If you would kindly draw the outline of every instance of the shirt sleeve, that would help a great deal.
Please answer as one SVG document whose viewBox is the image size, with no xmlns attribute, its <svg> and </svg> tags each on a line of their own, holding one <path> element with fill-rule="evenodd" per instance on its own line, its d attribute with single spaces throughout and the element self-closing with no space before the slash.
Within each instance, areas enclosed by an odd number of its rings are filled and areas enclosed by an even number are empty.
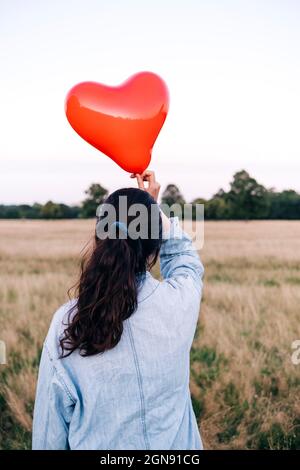
<svg viewBox="0 0 300 470">
<path fill-rule="evenodd" d="M 74 401 L 64 382 L 63 377 L 59 373 L 45 343 L 43 349 L 40 364 L 34 411 L 32 447 L 33 450 L 64 450 L 69 448 L 68 441 L 68 431 L 74 407 Z"/>
<path fill-rule="evenodd" d="M 183 288 L 192 285 L 201 296 L 202 289 L 202 282 L 204 271 L 204 269 L 197 251 L 193 246 L 191 237 L 187 233 L 183 231 L 179 223 L 178 217 L 170 218 L 170 229 L 168 233 L 164 235 L 165 240 L 163 241 L 160 253 L 160 265 L 161 273 L 165 281 L 172 285 L 175 288 Z"/>
</svg>

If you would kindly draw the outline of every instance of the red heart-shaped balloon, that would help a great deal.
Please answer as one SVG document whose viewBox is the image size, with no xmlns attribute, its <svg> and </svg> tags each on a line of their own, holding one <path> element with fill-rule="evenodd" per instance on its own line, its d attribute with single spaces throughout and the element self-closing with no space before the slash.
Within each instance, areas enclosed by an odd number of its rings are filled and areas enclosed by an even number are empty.
<svg viewBox="0 0 300 470">
<path fill-rule="evenodd" d="M 169 104 L 169 95 L 167 87 L 163 80 L 156 74 L 149 72 L 142 72 L 134 75 L 125 82 L 119 86 L 113 87 L 93 82 L 84 82 L 76 85 L 67 93 L 65 108 L 67 118 L 72 127 L 82 138 L 115 161 L 118 165 L 128 172 L 141 173 L 147 168 L 151 159 L 151 154 L 153 146 L 167 115 Z"/>
</svg>

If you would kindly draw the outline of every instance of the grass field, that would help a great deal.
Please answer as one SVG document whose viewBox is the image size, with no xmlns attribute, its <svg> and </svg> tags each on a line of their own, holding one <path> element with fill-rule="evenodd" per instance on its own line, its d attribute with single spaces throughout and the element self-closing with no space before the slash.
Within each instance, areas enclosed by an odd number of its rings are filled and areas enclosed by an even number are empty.
<svg viewBox="0 0 300 470">
<path fill-rule="evenodd" d="M 206 448 L 223 449 L 281 449 L 300 448 L 300 365 L 293 365 L 291 343 L 300 337 L 300 222 L 261 221 L 257 222 L 206 222 L 205 227 L 205 243 L 201 256 L 206 269 L 204 293 L 199 324 L 191 355 L 191 388 L 194 406 Z M 7 344 L 7 365 L 0 365 L 0 449 L 29 449 L 31 444 L 31 428 L 36 378 L 42 343 L 54 311 L 67 300 L 66 291 L 76 278 L 80 251 L 92 235 L 94 223 L 90 221 L 25 221 L 0 221 L 0 339 Z"/>
</svg>

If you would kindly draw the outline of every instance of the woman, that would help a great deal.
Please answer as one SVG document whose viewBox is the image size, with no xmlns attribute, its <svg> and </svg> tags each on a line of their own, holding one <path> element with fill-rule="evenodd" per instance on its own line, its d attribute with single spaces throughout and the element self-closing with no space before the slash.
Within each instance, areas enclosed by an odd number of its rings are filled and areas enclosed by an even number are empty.
<svg viewBox="0 0 300 470">
<path fill-rule="evenodd" d="M 115 209 L 116 220 L 111 222 L 104 238 L 99 226 L 104 220 L 104 213 L 100 211 L 93 250 L 83 262 L 76 299 L 62 306 L 55 314 L 45 341 L 40 365 L 33 424 L 33 449 L 102 449 L 106 450 L 149 449 L 202 449 L 202 444 L 192 406 L 189 385 L 189 355 L 198 318 L 202 286 L 203 267 L 188 235 L 181 230 L 177 218 L 168 219 L 159 209 L 157 202 L 159 187 L 153 172 L 147 171 L 137 177 L 139 189 L 130 188 L 117 191 L 107 198 L 106 205 Z M 129 228 L 134 219 L 132 210 L 135 204 L 143 205 L 146 215 L 148 237 L 134 237 Z M 149 271 L 159 256 L 162 281 L 154 279 Z M 119 203 L 121 197 L 127 201 L 127 223 L 121 222 Z M 157 223 L 157 236 L 150 236 Z"/>
</svg>

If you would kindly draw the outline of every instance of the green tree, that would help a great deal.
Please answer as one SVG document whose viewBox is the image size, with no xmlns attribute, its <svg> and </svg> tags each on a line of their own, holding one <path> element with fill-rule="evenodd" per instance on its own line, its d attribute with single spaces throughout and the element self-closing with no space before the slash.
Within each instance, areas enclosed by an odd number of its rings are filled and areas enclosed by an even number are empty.
<svg viewBox="0 0 300 470">
<path fill-rule="evenodd" d="M 178 187 L 174 184 L 168 184 L 162 195 L 161 202 L 162 204 L 166 204 L 170 207 L 174 204 L 178 204 L 182 205 L 185 204 L 185 200 L 183 196 Z"/>
<path fill-rule="evenodd" d="M 53 202 L 52 201 L 48 201 L 44 206 L 42 206 L 40 213 L 42 218 L 47 219 L 62 219 L 63 217 L 63 210 L 61 209 L 61 205 Z"/>
<path fill-rule="evenodd" d="M 223 195 L 223 199 L 225 199 L 230 207 L 230 218 L 235 219 L 261 219 L 267 217 L 269 210 L 269 201 L 267 189 L 256 181 L 256 179 L 252 178 L 247 171 L 243 170 L 234 174 L 233 179 L 230 185 L 230 191 L 226 194 Z"/>
<path fill-rule="evenodd" d="M 60 208 L 60 211 L 62 215 L 62 218 L 67 219 L 71 219 L 78 218 L 80 211 L 80 207 L 76 206 L 69 206 L 65 204 L 59 204 Z"/>
<path fill-rule="evenodd" d="M 105 199 L 108 193 L 107 189 L 106 189 L 99 184 L 93 183 L 84 193 L 87 194 L 87 198 L 83 201 L 80 213 L 81 218 L 87 218 L 96 217 L 96 212 L 97 208 Z"/>
<path fill-rule="evenodd" d="M 19 206 L 19 216 L 20 218 L 31 219 L 36 219 L 41 217 L 41 211 L 42 205 L 36 204 L 35 202 L 35 204 L 31 206 L 26 204 L 23 204 Z"/>
<path fill-rule="evenodd" d="M 0 218 L 3 219 L 16 219 L 20 218 L 20 211 L 18 206 L 16 205 L 0 205 Z"/>
<path fill-rule="evenodd" d="M 218 220 L 225 220 L 229 218 L 230 216 L 230 206 L 228 202 L 225 198 L 218 197 L 214 197 L 206 203 L 205 208 L 205 218 L 207 219 Z"/>
<path fill-rule="evenodd" d="M 205 220 L 221 220 L 228 219 L 230 215 L 230 210 L 229 205 L 225 197 L 226 194 L 222 189 L 211 198 L 212 199 L 206 200 L 202 198 L 195 199 L 192 203 L 193 205 L 200 204 L 204 204 L 204 216 Z M 195 219 L 195 209 L 193 212 L 193 216 Z"/>
<path fill-rule="evenodd" d="M 164 212 L 169 216 L 178 216 L 179 218 L 183 218 L 183 206 L 186 202 L 183 196 L 178 187 L 174 184 L 168 184 L 162 195 L 161 202 L 161 207 Z"/>
<path fill-rule="evenodd" d="M 300 219 L 300 194 L 293 190 L 287 190 L 280 192 L 270 191 L 269 194 L 270 207 L 269 212 L 269 218 L 274 219 Z"/>
<path fill-rule="evenodd" d="M 206 206 L 208 201 L 206 199 L 202 198 L 196 198 L 198 199 L 194 199 L 191 204 L 192 204 L 192 219 L 195 220 L 196 218 L 196 206 L 197 204 L 201 204 L 204 205 L 204 216 L 206 219 Z"/>
</svg>

